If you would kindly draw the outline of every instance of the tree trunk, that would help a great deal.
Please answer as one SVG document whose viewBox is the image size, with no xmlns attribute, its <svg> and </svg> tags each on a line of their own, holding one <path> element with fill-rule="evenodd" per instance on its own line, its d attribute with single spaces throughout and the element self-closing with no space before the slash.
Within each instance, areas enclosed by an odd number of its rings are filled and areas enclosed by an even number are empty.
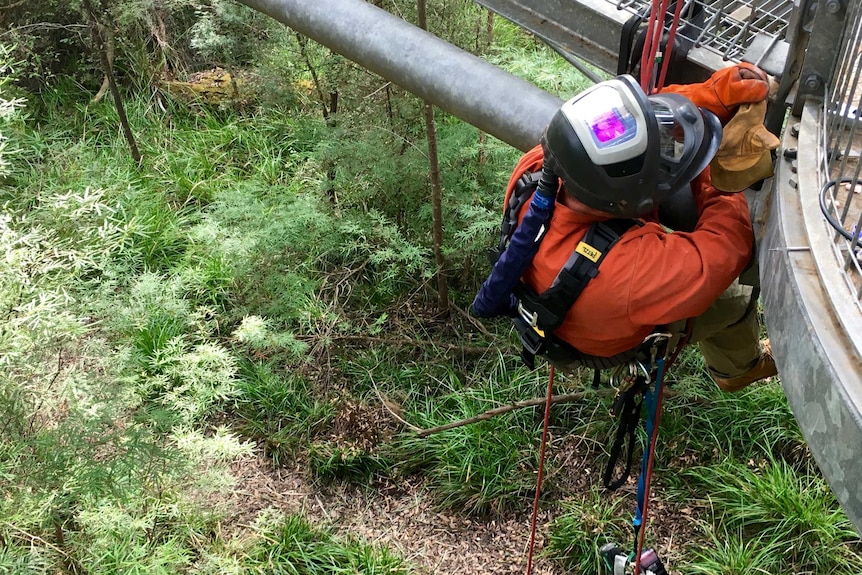
<svg viewBox="0 0 862 575">
<path fill-rule="evenodd" d="M 312 77 L 313 84 L 318 97 L 319 105 L 320 103 L 323 118 L 328 122 L 330 117 L 330 110 L 327 104 L 327 100 L 322 86 L 318 77 L 316 68 L 312 64 L 307 48 L 308 39 L 304 35 L 297 33 L 297 40 L 300 47 L 300 52 Z"/>
<path fill-rule="evenodd" d="M 494 31 L 494 13 L 489 10 L 488 9 L 487 14 L 485 34 L 485 44 L 481 50 L 484 54 L 488 52 L 493 43 Z M 482 169 L 486 162 L 486 150 L 487 134 L 480 130 L 479 139 L 478 161 L 479 169 L 479 174 L 481 175 L 483 171 Z M 485 183 L 480 180 L 480 184 Z"/>
<path fill-rule="evenodd" d="M 436 128 L 433 105 L 427 99 L 424 103 L 424 112 L 428 147 L 429 173 L 432 201 L 432 224 L 433 246 L 437 271 L 438 309 L 445 314 L 449 314 L 449 307 L 448 284 L 445 273 L 445 262 L 443 254 L 442 194 L 442 187 L 440 181 Z M 425 0 L 417 0 L 417 10 L 420 29 L 427 30 L 426 11 Z"/>
<path fill-rule="evenodd" d="M 338 108 L 338 91 L 329 92 L 328 103 L 326 95 L 316 69 L 313 64 L 307 49 L 308 39 L 301 34 L 297 33 L 297 38 L 300 48 L 301 54 L 312 77 L 314 87 L 321 107 L 322 115 L 326 123 L 329 128 L 335 128 L 336 124 L 336 115 Z M 327 181 L 327 187 L 326 192 L 332 205 L 337 205 L 338 201 L 335 188 L 336 168 L 334 162 L 330 162 L 326 169 Z"/>
<path fill-rule="evenodd" d="M 336 170 L 335 163 L 332 162 L 327 171 L 327 194 L 331 203 L 337 206 L 338 202 L 336 187 L 335 188 Z M 338 92 L 334 91 L 329 94 L 330 98 L 329 109 L 329 117 L 325 120 L 330 129 L 336 128 L 336 122 L 338 107 Z"/>
<path fill-rule="evenodd" d="M 91 33 L 94 45 L 94 49 L 98 54 L 114 100 L 120 122 L 132 156 L 136 163 L 140 166 L 142 158 L 137 146 L 127 118 L 122 100 L 113 73 L 101 24 L 90 0 L 84 0 L 83 5 L 88 14 L 90 22 Z"/>
</svg>

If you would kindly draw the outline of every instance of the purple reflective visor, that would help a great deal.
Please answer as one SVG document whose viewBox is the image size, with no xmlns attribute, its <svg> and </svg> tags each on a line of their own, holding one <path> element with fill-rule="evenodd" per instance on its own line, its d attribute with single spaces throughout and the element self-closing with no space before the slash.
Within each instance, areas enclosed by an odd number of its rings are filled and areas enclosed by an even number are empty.
<svg viewBox="0 0 862 575">
<path fill-rule="evenodd" d="M 626 134 L 626 127 L 616 110 L 612 110 L 595 118 L 594 118 L 590 125 L 590 127 L 598 142 L 603 144 L 620 137 Z"/>
<path fill-rule="evenodd" d="M 591 120 L 586 122 L 597 147 L 601 149 L 611 147 L 633 139 L 637 133 L 637 123 L 633 115 L 624 109 L 614 108 L 594 116 Z"/>
</svg>

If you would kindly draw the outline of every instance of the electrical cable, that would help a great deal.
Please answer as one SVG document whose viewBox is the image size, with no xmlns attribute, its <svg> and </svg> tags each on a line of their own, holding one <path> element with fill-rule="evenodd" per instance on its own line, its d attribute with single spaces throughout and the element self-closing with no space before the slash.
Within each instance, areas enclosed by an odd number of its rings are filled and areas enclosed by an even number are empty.
<svg viewBox="0 0 862 575">
<path fill-rule="evenodd" d="M 843 224 L 836 219 L 830 212 L 828 208 L 826 199 L 828 191 L 832 188 L 840 184 L 847 184 L 852 183 L 856 185 L 862 184 L 862 179 L 848 178 L 843 178 L 839 180 L 835 179 L 827 181 L 821 189 L 819 196 L 819 202 L 821 211 L 829 224 L 840 234 L 849 241 L 854 241 L 859 242 L 861 235 L 859 231 L 855 231 L 855 235 L 844 228 Z"/>
</svg>

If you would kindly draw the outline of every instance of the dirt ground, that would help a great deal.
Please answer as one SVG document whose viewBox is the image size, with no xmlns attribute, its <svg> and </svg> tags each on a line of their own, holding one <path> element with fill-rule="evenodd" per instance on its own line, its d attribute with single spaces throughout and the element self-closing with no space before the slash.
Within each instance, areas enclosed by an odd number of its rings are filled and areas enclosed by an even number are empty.
<svg viewBox="0 0 862 575">
<path fill-rule="evenodd" d="M 258 513 L 269 507 L 288 513 L 301 513 L 316 524 L 330 528 L 339 535 L 358 537 L 364 542 L 388 547 L 407 559 L 420 575 L 509 574 L 524 574 L 526 569 L 530 528 L 531 507 L 527 502 L 524 511 L 501 518 L 480 520 L 453 513 L 441 512 L 433 508 L 419 479 L 407 480 L 397 485 L 383 483 L 366 486 L 339 484 L 323 487 L 309 485 L 300 463 L 292 468 L 273 468 L 268 459 L 260 455 L 257 459 L 236 464 L 233 470 L 239 484 L 225 503 L 231 511 L 225 526 L 228 531 L 251 524 Z M 680 551 L 679 546 L 695 537 L 692 508 L 687 505 L 681 514 L 679 507 L 661 500 L 660 492 L 650 503 L 652 521 L 650 537 L 669 568 Z M 562 575 L 568 572 L 540 557 L 544 538 L 553 519 L 554 510 L 539 513 L 532 575 Z M 584 458 L 569 450 L 577 445 L 577 440 L 566 443 L 555 456 L 571 461 Z M 613 496 L 629 498 L 633 506 L 635 485 L 632 480 Z M 580 473 L 581 480 L 563 481 L 574 491 L 587 491 L 589 486 Z M 599 471 L 596 467 L 589 473 L 597 480 Z M 627 519 L 631 504 L 622 506 Z M 555 508 L 552 501 L 546 501 L 544 507 Z M 583 461 L 576 466 L 582 470 Z"/>
<path fill-rule="evenodd" d="M 332 529 L 337 535 L 356 537 L 367 543 L 388 547 L 409 561 L 417 575 L 462 575 L 466 574 L 511 575 L 526 573 L 532 510 L 532 497 L 525 498 L 524 508 L 513 513 L 484 520 L 453 512 L 437 510 L 420 477 L 375 480 L 373 485 L 310 483 L 302 460 L 289 467 L 274 468 L 268 457 L 261 454 L 256 459 L 235 463 L 232 471 L 237 480 L 237 487 L 226 502 L 229 515 L 224 525 L 227 531 L 250 525 L 261 510 L 272 508 L 288 513 L 301 513 L 315 524 Z M 561 575 L 571 573 L 541 556 L 545 537 L 559 509 L 560 498 L 585 496 L 593 492 L 600 483 L 606 460 L 596 442 L 571 432 L 550 440 L 547 469 L 555 470 L 546 475 L 537 527 L 532 575 Z M 660 478 L 656 478 L 650 501 L 648 535 L 650 545 L 655 547 L 670 570 L 688 545 L 700 535 L 694 523 L 701 510 L 689 502 L 676 502 L 662 495 Z M 389 408 L 345 401 L 338 411 L 329 439 L 340 444 L 343 440 L 371 451 L 401 427 Z M 639 458 L 636 458 L 629 481 L 607 498 L 623 498 L 621 522 L 628 523 L 634 510 Z"/>
<path fill-rule="evenodd" d="M 234 472 L 240 484 L 226 502 L 236 515 L 228 519 L 232 525 L 248 525 L 262 509 L 273 508 L 289 513 L 301 513 L 316 523 L 327 526 L 340 535 L 357 537 L 368 543 L 385 546 L 397 552 L 418 568 L 417 573 L 440 575 L 487 574 L 491 575 L 525 573 L 530 528 L 530 508 L 521 515 L 503 519 L 481 521 L 435 510 L 430 504 L 421 485 L 375 485 L 370 488 L 348 485 L 337 485 L 323 489 L 312 487 L 306 482 L 302 468 L 274 469 L 265 457 L 235 465 Z M 534 575 L 559 575 L 563 573 L 540 558 L 534 558 Z M 551 520 L 549 514 L 541 513 L 535 554 L 542 548 L 542 534 Z"/>
</svg>

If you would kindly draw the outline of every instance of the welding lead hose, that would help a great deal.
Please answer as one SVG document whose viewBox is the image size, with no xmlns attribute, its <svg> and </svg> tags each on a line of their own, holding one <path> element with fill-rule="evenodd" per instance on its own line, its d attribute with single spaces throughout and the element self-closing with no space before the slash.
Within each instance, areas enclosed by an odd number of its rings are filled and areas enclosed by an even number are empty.
<svg viewBox="0 0 862 575">
<path fill-rule="evenodd" d="M 536 254 L 553 212 L 555 200 L 559 183 L 556 175 L 546 163 L 543 167 L 541 177 L 536 190 L 526 212 L 511 237 L 508 245 L 499 258 L 474 299 L 471 309 L 476 316 L 487 318 L 501 316 L 513 317 L 517 315 L 517 301 L 512 292 Z"/>
</svg>

